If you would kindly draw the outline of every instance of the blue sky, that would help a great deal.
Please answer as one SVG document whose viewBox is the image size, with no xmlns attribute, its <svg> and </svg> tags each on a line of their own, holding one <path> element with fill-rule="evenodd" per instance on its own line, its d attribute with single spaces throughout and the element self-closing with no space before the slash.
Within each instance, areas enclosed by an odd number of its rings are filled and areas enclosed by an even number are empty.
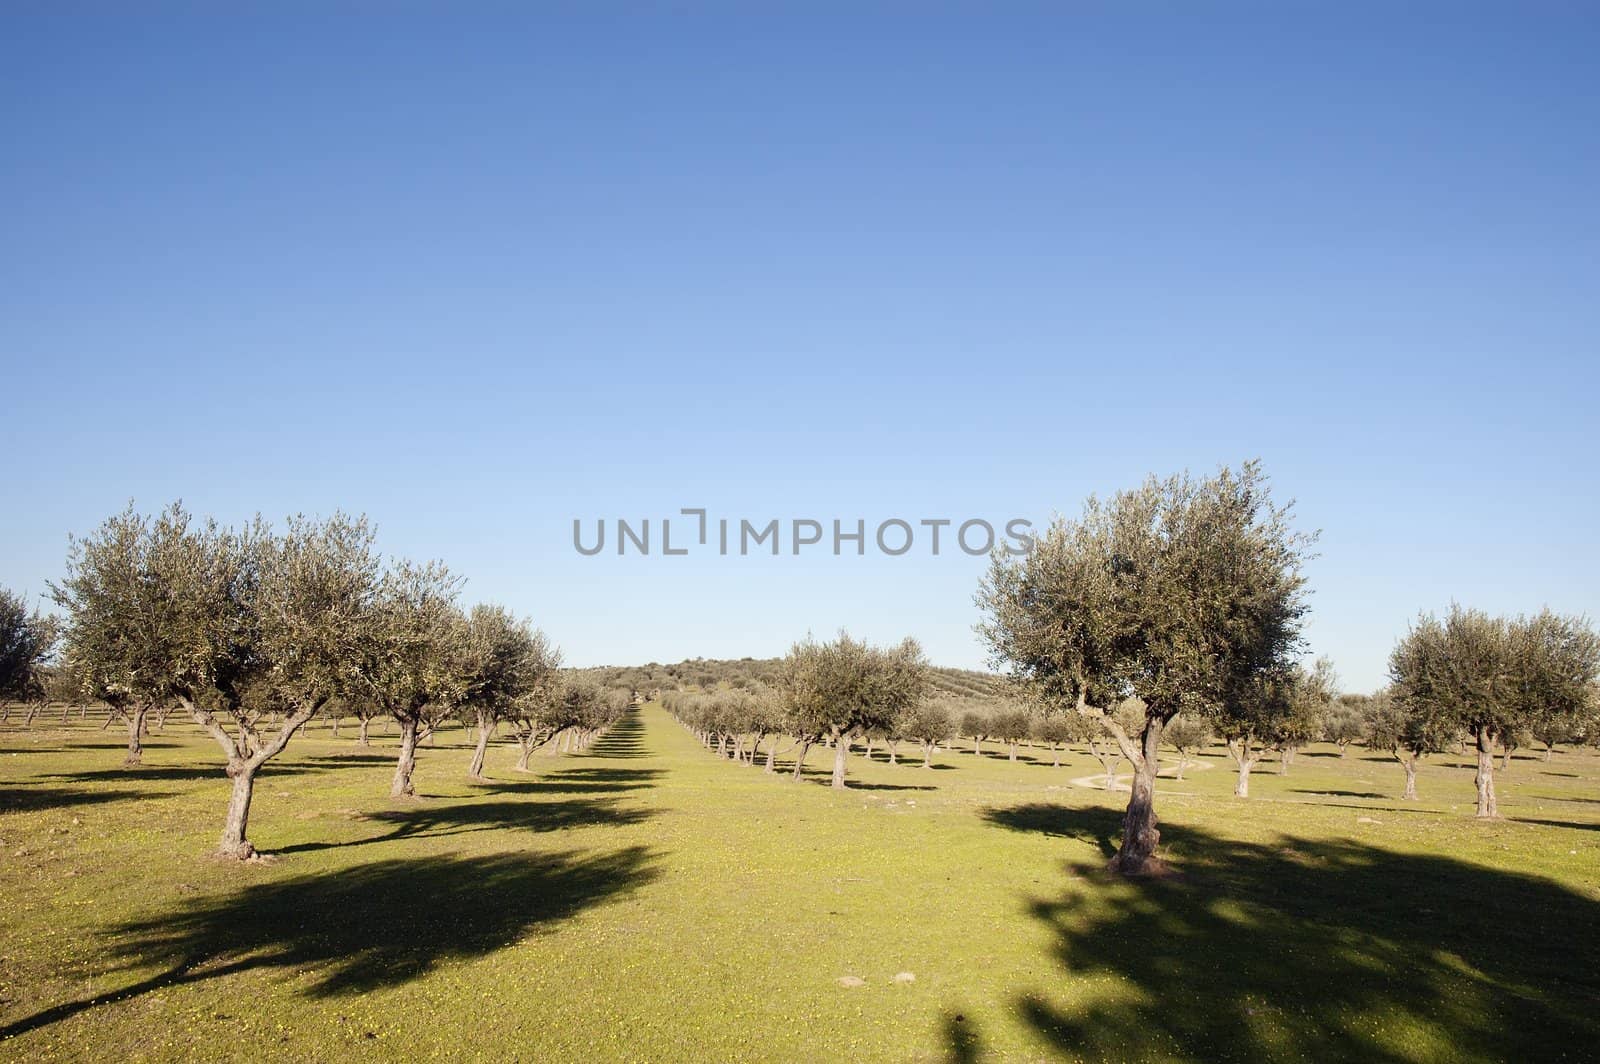
<svg viewBox="0 0 1600 1064">
<path fill-rule="evenodd" d="M 571 520 L 662 518 L 691 505 L 737 519 L 1047 518 L 1155 472 L 1201 471 L 1256 455 L 1321 539 L 1309 636 L 1353 690 L 1380 684 L 1391 644 L 1415 612 L 1459 601 L 1488 609 L 1598 612 L 1595 389 L 1600 380 L 1600 15 L 1589 5 L 685 5 L 275 5 L 272 10 L 10 5 L 0 15 L 0 351 L 9 496 L 0 511 L 0 584 L 37 594 L 60 572 L 68 532 L 84 532 L 130 499 L 151 510 L 174 498 L 226 520 L 343 508 L 371 515 L 387 552 L 444 559 L 468 577 L 468 598 L 502 601 L 535 617 L 579 664 L 780 653 L 807 630 L 922 640 L 941 664 L 980 665 L 972 596 L 983 562 L 966 556 L 580 557 L 571 546 Z"/>
</svg>

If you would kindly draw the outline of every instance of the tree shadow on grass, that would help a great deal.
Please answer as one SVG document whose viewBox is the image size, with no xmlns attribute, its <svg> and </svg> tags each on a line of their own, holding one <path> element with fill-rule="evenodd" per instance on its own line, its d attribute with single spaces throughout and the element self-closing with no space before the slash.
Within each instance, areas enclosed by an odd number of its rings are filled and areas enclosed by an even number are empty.
<svg viewBox="0 0 1600 1064">
<path fill-rule="evenodd" d="M 1024 1014 L 1042 1037 L 1069 1056 L 1097 1061 L 1157 1055 L 1165 1059 L 1492 1060 L 1585 1056 L 1600 1036 L 1600 974 L 1591 960 L 1600 946 L 1600 903 L 1550 881 L 1438 856 L 1400 853 L 1354 841 L 1282 837 L 1275 846 L 1235 840 L 1187 826 L 1163 825 L 1163 841 L 1180 875 L 1170 879 L 1127 881 L 1091 869 L 1060 897 L 1032 899 L 1030 913 L 1054 931 L 1056 958 L 1081 994 L 1070 1008 L 1052 1002 L 1048 990 L 1018 1000 Z M 988 813 L 995 824 L 1095 840 L 1105 851 L 1120 832 L 1120 815 L 1114 810 L 1037 805 Z"/>
<path fill-rule="evenodd" d="M 527 780 L 507 781 L 496 781 L 480 784 L 481 788 L 490 793 L 520 794 L 531 795 L 567 793 L 589 793 L 593 794 L 616 793 L 647 789 L 654 786 L 654 779 L 661 774 L 658 770 L 640 769 L 579 769 Z"/>
<path fill-rule="evenodd" d="M 319 764 L 328 764 L 335 767 L 362 765 L 392 765 L 396 762 L 397 754 L 386 754 L 370 752 L 366 750 L 357 749 L 349 752 L 315 755 L 310 756 L 307 761 Z"/>
<path fill-rule="evenodd" d="M 227 779 L 225 767 L 219 760 L 217 764 L 204 766 L 133 766 L 52 774 L 50 778 L 82 783 L 159 781 L 180 782 Z M 259 779 L 280 776 L 304 775 L 327 771 L 330 766 L 269 762 L 262 767 Z"/>
<path fill-rule="evenodd" d="M 1513 822 L 1561 828 L 1590 831 L 1600 831 L 1600 822 L 1580 822 L 1515 816 L 1510 818 Z"/>
<path fill-rule="evenodd" d="M 444 837 L 481 831 L 518 830 L 540 833 L 595 826 L 626 826 L 640 823 L 655 815 L 653 810 L 618 805 L 614 799 L 572 799 L 553 801 L 504 800 L 472 801 L 448 805 L 428 805 L 370 813 L 362 819 L 391 825 L 386 834 L 340 842 L 310 842 L 278 848 L 274 853 L 285 854 L 351 847 L 418 837 Z"/>
<path fill-rule="evenodd" d="M 649 850 L 635 846 L 604 855 L 570 852 L 387 860 L 331 872 L 253 884 L 232 893 L 186 901 L 181 907 L 102 931 L 109 961 L 106 973 L 134 972 L 158 965 L 164 970 L 109 994 L 55 1006 L 0 1028 L 0 1040 L 56 1023 L 98 1005 L 130 999 L 165 986 L 196 983 L 254 969 L 271 968 L 308 973 L 311 980 L 303 992 L 315 998 L 362 993 L 420 978 L 441 962 L 477 958 L 511 946 L 527 933 L 648 883 L 658 875 Z"/>
<path fill-rule="evenodd" d="M 1312 788 L 1289 788 L 1289 793 L 1331 797 L 1360 798 L 1385 800 L 1391 796 L 1372 791 L 1338 790 L 1331 790 Z"/>
<path fill-rule="evenodd" d="M 92 790 L 67 787 L 42 787 L 23 784 L 0 787 L 0 813 L 37 811 L 86 805 L 104 804 L 118 801 L 169 797 L 171 792 L 152 792 L 143 790 L 105 789 Z"/>
</svg>

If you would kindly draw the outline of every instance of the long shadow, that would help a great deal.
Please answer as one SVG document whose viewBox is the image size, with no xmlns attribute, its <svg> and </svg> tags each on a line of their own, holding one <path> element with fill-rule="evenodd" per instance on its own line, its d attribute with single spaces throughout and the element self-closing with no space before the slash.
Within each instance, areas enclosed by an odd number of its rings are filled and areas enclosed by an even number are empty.
<svg viewBox="0 0 1600 1064">
<path fill-rule="evenodd" d="M 935 786 L 931 784 L 924 785 L 852 782 L 847 780 L 847 789 L 861 791 L 919 791 L 936 790 Z"/>
<path fill-rule="evenodd" d="M 1399 853 L 1353 841 L 1283 837 L 1274 846 L 1226 838 L 1189 826 L 1163 825 L 1163 842 L 1182 855 L 1175 878 L 1130 882 L 1090 870 L 1061 896 L 1033 899 L 1029 911 L 1056 934 L 1055 953 L 1065 976 L 1084 992 L 1070 1008 L 1051 1003 L 1047 987 L 1017 1003 L 1037 1031 L 1066 1055 L 1089 1060 L 1164 1059 L 1513 1060 L 1587 1056 L 1600 1036 L 1600 970 L 1592 962 L 1600 943 L 1600 903 L 1550 881 L 1439 856 Z M 1116 810 L 1039 805 L 988 813 L 996 825 L 1087 838 L 1107 850 L 1121 829 Z"/>
<path fill-rule="evenodd" d="M 317 763 L 330 763 L 335 766 L 378 764 L 391 765 L 395 763 L 397 754 L 372 753 L 358 748 L 347 753 L 340 753 L 313 755 L 306 760 Z"/>
<path fill-rule="evenodd" d="M 636 846 L 600 856 L 572 852 L 387 860 L 332 872 L 251 885 L 232 893 L 187 901 L 148 918 L 117 925 L 102 932 L 107 975 L 161 965 L 161 972 L 99 997 L 63 1003 L 0 1027 L 0 1040 L 44 1027 L 99 1005 L 136 997 L 161 987 L 199 982 L 263 967 L 318 974 L 306 993 L 318 997 L 363 993 L 417 979 L 442 962 L 485 956 L 535 929 L 648 883 L 659 874 L 648 849 Z"/>
<path fill-rule="evenodd" d="M 1591 831 L 1600 831 L 1600 822 L 1580 822 L 1545 819 L 1516 816 L 1511 818 L 1512 822 Z"/>
<path fill-rule="evenodd" d="M 663 774 L 659 769 L 642 769 L 573 768 L 552 773 L 548 776 L 516 781 L 496 781 L 480 785 L 484 790 L 493 793 L 522 794 L 591 793 L 617 793 L 647 789 L 654 786 L 655 779 Z"/>
<path fill-rule="evenodd" d="M 141 790 L 109 789 L 90 790 L 66 787 L 37 787 L 21 785 L 0 788 L 0 813 L 15 812 L 29 812 L 85 805 L 104 804 L 118 801 L 169 797 L 171 792 L 153 792 Z"/>
<path fill-rule="evenodd" d="M 1390 796 L 1372 791 L 1336 790 L 1328 790 L 1312 788 L 1289 788 L 1290 793 L 1335 797 L 1379 799 L 1384 799 Z"/>
<path fill-rule="evenodd" d="M 220 762 L 216 765 L 200 767 L 170 766 L 127 767 L 52 774 L 49 778 L 83 783 L 157 781 L 179 782 L 226 779 L 225 767 Z M 326 771 L 331 767 L 290 763 L 276 764 L 270 761 L 262 767 L 260 777 L 302 775 Z"/>
<path fill-rule="evenodd" d="M 283 854 L 355 847 L 416 837 L 442 837 L 492 830 L 522 830 L 539 833 L 602 825 L 619 826 L 638 824 L 654 816 L 654 811 L 617 805 L 614 799 L 571 799 L 559 801 L 497 800 L 379 811 L 364 818 L 390 825 L 390 831 L 376 836 L 339 842 L 310 842 L 287 846 L 274 851 Z"/>
</svg>

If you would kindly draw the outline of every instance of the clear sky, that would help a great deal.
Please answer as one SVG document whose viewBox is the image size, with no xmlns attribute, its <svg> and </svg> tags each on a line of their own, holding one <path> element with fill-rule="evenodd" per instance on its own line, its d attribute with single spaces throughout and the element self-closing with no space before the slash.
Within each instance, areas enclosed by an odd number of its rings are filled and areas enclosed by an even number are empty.
<svg viewBox="0 0 1600 1064">
<path fill-rule="evenodd" d="M 582 557 L 572 547 L 572 519 L 660 518 L 697 505 L 736 519 L 1047 518 L 1155 472 L 1206 471 L 1256 455 L 1320 540 L 1310 638 L 1353 690 L 1380 684 L 1390 646 L 1418 609 L 1599 610 L 1595 397 L 1600 349 L 1600 13 L 1593 4 L 1262 4 L 500 5 L 142 5 L 8 4 L 0 13 L 0 429 L 8 472 L 0 519 L 0 584 L 37 595 L 59 574 L 66 542 L 130 500 L 151 510 L 174 498 L 226 520 L 345 508 L 372 516 L 385 552 L 443 559 L 469 578 L 468 599 L 502 601 L 537 618 L 577 664 L 776 654 L 809 629 L 889 639 L 913 633 L 943 665 L 981 665 L 972 596 L 983 562 L 963 555 Z"/>
</svg>

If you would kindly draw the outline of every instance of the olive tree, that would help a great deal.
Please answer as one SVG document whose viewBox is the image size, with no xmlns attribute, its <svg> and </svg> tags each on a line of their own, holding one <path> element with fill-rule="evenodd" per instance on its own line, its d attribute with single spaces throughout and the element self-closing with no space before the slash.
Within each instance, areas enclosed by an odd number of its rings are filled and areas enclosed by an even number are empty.
<svg viewBox="0 0 1600 1064">
<path fill-rule="evenodd" d="M 505 719 L 513 730 L 519 749 L 515 767 L 517 771 L 528 773 L 532 754 L 541 745 L 549 741 L 568 724 L 563 682 L 558 673 L 550 683 L 536 687 L 516 700 Z M 552 649 L 550 653 L 550 664 L 553 671 L 559 666 L 559 651 Z"/>
<path fill-rule="evenodd" d="M 1331 662 L 1326 658 L 1319 658 L 1310 669 L 1297 665 L 1287 675 L 1281 711 L 1269 719 L 1267 732 L 1270 747 L 1278 752 L 1280 773 L 1287 774 L 1299 747 L 1319 739 L 1325 729 L 1328 710 L 1335 696 L 1337 683 Z"/>
<path fill-rule="evenodd" d="M 1111 867 L 1135 875 L 1151 868 L 1159 836 L 1154 802 L 1162 728 L 1182 711 L 1204 717 L 1217 714 L 1232 690 L 1255 674 L 1282 667 L 1299 651 L 1305 606 L 1302 567 L 1313 538 L 1290 528 L 1290 506 L 1275 506 L 1258 463 L 1206 478 L 1152 479 L 1103 503 L 1091 497 L 1078 520 L 1059 519 L 1019 558 L 997 552 L 977 596 L 987 616 L 980 628 L 997 664 L 1038 685 L 1052 698 L 1101 719 L 1135 770 L 1120 845 Z M 1130 696 L 1143 700 L 1143 719 L 1133 731 L 1110 719 L 1109 709 Z"/>
<path fill-rule="evenodd" d="M 1017 762 L 1019 744 L 1029 737 L 1032 727 L 1032 717 L 1022 708 L 1003 708 L 992 716 L 992 734 L 1008 746 L 1008 761 Z"/>
<path fill-rule="evenodd" d="M 1413 800 L 1418 797 L 1416 786 L 1416 770 L 1423 758 L 1429 753 L 1441 751 L 1451 739 L 1451 732 L 1441 729 L 1438 722 L 1393 698 L 1388 691 L 1382 691 L 1363 702 L 1365 717 L 1365 741 L 1372 750 L 1388 750 L 1404 769 L 1405 779 L 1402 799 Z"/>
<path fill-rule="evenodd" d="M 1236 684 L 1217 713 L 1212 718 L 1236 767 L 1235 797 L 1248 797 L 1251 772 L 1264 753 L 1271 736 L 1277 732 L 1279 720 L 1291 713 L 1289 690 L 1293 674 L 1287 669 L 1265 671 Z"/>
<path fill-rule="evenodd" d="M 1098 724 L 1078 714 L 1047 713 L 1034 718 L 1031 729 L 1031 736 L 1035 741 L 1046 744 L 1053 753 L 1053 767 L 1060 768 L 1062 749 L 1069 744 L 1086 741 L 1090 727 L 1098 730 Z"/>
<path fill-rule="evenodd" d="M 982 755 L 982 742 L 993 734 L 994 721 L 992 713 L 974 708 L 962 712 L 959 719 L 959 734 L 972 739 L 974 755 Z"/>
<path fill-rule="evenodd" d="M 460 707 L 470 681 L 467 619 L 456 603 L 461 581 L 438 561 L 420 564 L 403 560 L 395 562 L 384 575 L 379 590 L 372 629 L 364 654 L 364 696 L 396 720 L 400 730 L 400 745 L 389 796 L 406 797 L 415 794 L 412 780 L 418 743 Z"/>
<path fill-rule="evenodd" d="M 1439 732 L 1465 731 L 1475 741 L 1477 752 L 1477 817 L 1496 818 L 1493 752 L 1496 740 L 1511 745 L 1511 737 L 1544 714 L 1560 720 L 1579 720 L 1592 712 L 1596 676 L 1600 674 L 1600 640 L 1585 620 L 1544 611 L 1531 617 L 1503 618 L 1455 605 L 1443 620 L 1431 615 L 1420 616 L 1393 651 L 1389 665 L 1393 697 L 1400 707 Z"/>
<path fill-rule="evenodd" d="M 892 648 L 872 647 L 843 633 L 834 641 L 820 644 L 809 638 L 793 646 L 783 665 L 783 692 L 789 715 L 801 738 L 801 749 L 796 761 L 794 777 L 799 780 L 807 747 L 827 736 L 834 742 L 835 756 L 831 783 L 836 790 L 845 788 L 850 736 L 864 729 L 886 727 L 909 706 L 921 699 L 926 688 L 928 667 L 919 645 L 911 638 Z"/>
<path fill-rule="evenodd" d="M 1328 707 L 1323 726 L 1323 738 L 1337 746 L 1341 758 L 1347 757 L 1349 743 L 1363 740 L 1367 734 L 1367 708 L 1370 704 L 1371 696 L 1356 694 L 1342 694 Z"/>
<path fill-rule="evenodd" d="M 468 771 L 470 778 L 482 779 L 488 741 L 498 724 L 518 718 L 520 704 L 553 682 L 559 658 L 544 634 L 500 605 L 474 605 L 467 619 L 466 634 L 466 681 L 460 694 L 463 708 L 477 725 L 477 737 Z"/>
<path fill-rule="evenodd" d="M 923 752 L 923 768 L 933 768 L 933 753 L 939 743 L 948 741 L 954 732 L 953 716 L 945 700 L 933 699 L 921 699 L 911 705 L 900 717 L 898 728 L 899 733 L 920 745 Z"/>
<path fill-rule="evenodd" d="M 128 730 L 125 766 L 142 764 L 142 741 L 149 712 L 164 687 L 159 673 L 173 652 L 164 591 L 151 577 L 152 521 L 129 507 L 104 521 L 91 535 L 71 538 L 63 581 L 49 585 L 50 598 L 65 611 L 65 659 L 68 673 L 74 678 L 85 700 L 102 702 L 109 708 L 108 727 L 114 719 L 125 720 Z M 175 506 L 167 516 L 187 524 L 188 516 Z"/>
<path fill-rule="evenodd" d="M 1174 778 L 1181 781 L 1186 768 L 1191 762 L 1192 756 L 1212 742 L 1213 735 L 1210 723 L 1203 718 L 1180 715 L 1168 724 L 1164 732 L 1165 739 L 1179 754 Z"/>
<path fill-rule="evenodd" d="M 371 614 L 379 573 L 367 521 L 338 515 L 325 521 L 290 518 L 282 535 L 272 535 L 260 521 L 236 532 L 211 521 L 197 524 L 176 504 L 151 522 L 129 511 L 106 522 L 95 534 L 74 543 L 65 580 L 51 591 L 68 612 L 70 637 L 82 667 L 98 676 L 118 676 L 141 706 L 176 701 L 221 749 L 233 787 L 218 852 L 242 860 L 256 853 L 246 833 L 256 775 L 353 677 Z M 262 727 L 268 710 L 275 719 L 272 727 Z"/>
<path fill-rule="evenodd" d="M 46 667 L 60 639 L 60 626 L 56 619 L 35 610 L 30 613 L 22 597 L 4 589 L 0 589 L 0 701 L 36 702 L 44 700 L 46 693 Z"/>
</svg>

